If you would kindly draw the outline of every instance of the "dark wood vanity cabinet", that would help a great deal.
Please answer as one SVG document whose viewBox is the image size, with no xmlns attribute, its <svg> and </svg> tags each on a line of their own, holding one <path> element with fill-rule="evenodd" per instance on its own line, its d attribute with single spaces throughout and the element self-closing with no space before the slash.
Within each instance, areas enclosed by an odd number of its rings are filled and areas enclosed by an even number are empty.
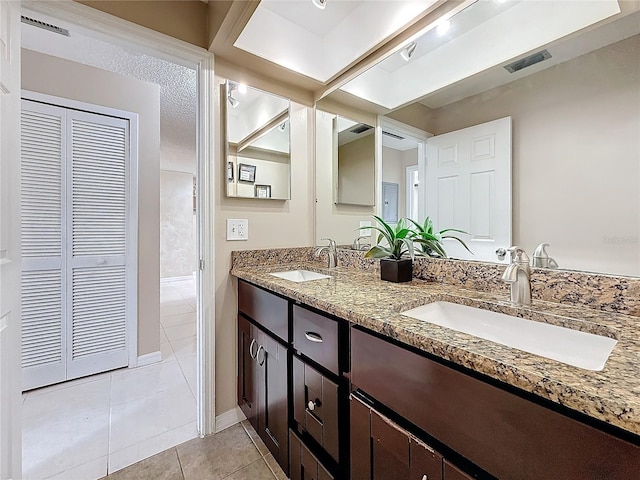
<svg viewBox="0 0 640 480">
<path fill-rule="evenodd" d="M 427 356 L 364 331 L 354 326 L 351 330 L 351 372 L 352 390 L 359 390 L 431 436 L 459 456 L 478 467 L 479 479 L 489 476 L 503 480 L 626 480 L 640 478 L 640 447 L 503 388 L 432 359 Z M 451 465 L 445 466 L 445 479 L 466 478 Z"/>
<path fill-rule="evenodd" d="M 287 305 L 287 301 L 249 285 L 246 283 L 239 296 L 238 331 L 238 371 L 237 388 L 238 404 L 268 448 L 285 472 L 288 473 L 288 352 L 287 345 L 271 332 L 257 325 L 260 320 L 264 321 L 265 316 L 259 309 L 251 312 L 258 320 L 254 318 L 249 319 L 245 314 L 247 302 L 255 305 L 255 292 L 259 293 L 261 300 L 267 298 L 270 304 L 280 305 L 280 301 Z M 265 295 L 272 295 L 273 299 L 268 299 Z M 273 316 L 271 311 L 266 317 Z M 283 312 L 289 312 L 286 307 Z"/>
<path fill-rule="evenodd" d="M 399 479 L 416 480 L 443 480 L 443 456 L 391 420 L 367 405 L 352 395 L 350 401 L 351 446 L 350 450 L 351 464 L 351 479 L 366 480 L 395 480 Z M 456 480 L 460 478 L 451 476 L 451 480 Z"/>
</svg>

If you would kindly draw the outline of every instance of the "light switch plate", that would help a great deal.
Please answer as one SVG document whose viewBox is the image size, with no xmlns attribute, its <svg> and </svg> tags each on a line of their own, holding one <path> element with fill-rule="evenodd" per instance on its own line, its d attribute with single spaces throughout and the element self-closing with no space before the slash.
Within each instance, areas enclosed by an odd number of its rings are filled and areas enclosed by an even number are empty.
<svg viewBox="0 0 640 480">
<path fill-rule="evenodd" d="M 227 219 L 227 240 L 234 241 L 243 241 L 248 240 L 248 219 Z"/>
<path fill-rule="evenodd" d="M 363 236 L 368 237 L 372 235 L 371 229 L 362 229 L 364 230 L 360 230 L 360 235 Z M 369 227 L 371 226 L 371 222 L 369 221 L 360 221 L 360 227 Z"/>
</svg>

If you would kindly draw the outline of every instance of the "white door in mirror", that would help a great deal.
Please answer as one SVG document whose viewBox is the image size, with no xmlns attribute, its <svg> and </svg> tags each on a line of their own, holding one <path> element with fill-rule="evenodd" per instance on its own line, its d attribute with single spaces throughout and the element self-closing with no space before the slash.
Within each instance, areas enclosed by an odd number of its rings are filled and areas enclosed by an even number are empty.
<svg viewBox="0 0 640 480">
<path fill-rule="evenodd" d="M 227 240 L 235 241 L 244 240 L 248 240 L 248 219 L 227 219 Z"/>
</svg>

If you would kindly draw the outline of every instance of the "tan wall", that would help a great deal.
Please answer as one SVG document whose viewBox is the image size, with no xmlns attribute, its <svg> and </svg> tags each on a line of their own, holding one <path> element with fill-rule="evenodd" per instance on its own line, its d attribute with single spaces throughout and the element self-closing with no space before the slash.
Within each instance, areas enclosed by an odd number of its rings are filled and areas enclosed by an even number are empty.
<svg viewBox="0 0 640 480">
<path fill-rule="evenodd" d="M 193 229 L 194 218 L 193 203 L 193 183 L 194 175 L 190 173 L 160 170 L 160 278 L 178 277 L 192 275 L 196 268 L 196 240 Z"/>
<path fill-rule="evenodd" d="M 383 147 L 382 154 L 383 158 L 382 163 L 382 181 L 385 182 L 394 183 L 398 184 L 398 218 L 405 217 L 405 198 L 406 194 L 405 185 L 405 178 L 402 157 L 403 159 L 402 151 L 386 147 Z"/>
<path fill-rule="evenodd" d="M 375 201 L 375 137 L 373 133 L 338 147 L 338 198 L 341 203 L 361 205 L 373 205 Z"/>
<path fill-rule="evenodd" d="M 545 70 L 515 82 L 436 110 L 436 128 L 432 133 L 439 134 L 507 116 L 513 118 L 513 240 L 531 253 L 537 244 L 544 241 L 550 243 L 549 254 L 556 258 L 561 267 L 640 276 L 640 140 L 640 36 L 636 36 Z"/>
<path fill-rule="evenodd" d="M 216 160 L 218 181 L 216 185 L 215 202 L 215 269 L 216 301 L 216 342 L 215 351 L 216 415 L 234 408 L 236 404 L 236 382 L 237 364 L 236 347 L 237 281 L 229 273 L 231 266 L 231 251 L 238 250 L 312 245 L 314 220 L 312 151 L 313 145 L 312 138 L 313 110 L 296 103 L 291 104 L 291 201 L 230 198 L 225 197 L 226 164 L 220 132 L 220 115 L 215 116 L 216 127 L 215 132 L 218 151 Z M 227 218 L 246 218 L 249 222 L 249 241 L 226 241 L 226 222 Z M 216 77 L 216 86 L 224 80 Z"/>
<path fill-rule="evenodd" d="M 139 201 L 138 248 L 138 356 L 158 351 L 160 342 L 159 313 L 159 195 L 160 95 L 159 86 L 76 63 L 22 49 L 22 89 L 137 113 L 139 115 L 138 188 Z"/>
<path fill-rule="evenodd" d="M 362 221 L 372 221 L 371 214 L 375 213 L 375 207 L 348 205 L 339 205 L 334 203 L 334 189 L 333 184 L 334 180 L 333 120 L 335 115 L 317 110 L 315 126 L 315 148 L 316 174 L 315 185 L 317 202 L 315 206 L 316 216 L 315 244 L 321 244 L 321 238 L 332 238 L 341 245 L 350 244 L 359 234 L 357 229 Z M 363 120 L 349 116 L 358 122 Z"/>
<path fill-rule="evenodd" d="M 173 0 L 151 1 L 123 0 L 74 0 L 83 4 L 131 22 L 157 31 L 206 49 L 209 47 L 207 27 L 208 19 L 207 4 L 197 0 Z"/>
</svg>

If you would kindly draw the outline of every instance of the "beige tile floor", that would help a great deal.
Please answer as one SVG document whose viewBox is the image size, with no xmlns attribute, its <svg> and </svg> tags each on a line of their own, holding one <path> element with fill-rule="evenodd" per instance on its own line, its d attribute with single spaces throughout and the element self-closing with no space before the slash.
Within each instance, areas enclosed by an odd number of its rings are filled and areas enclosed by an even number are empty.
<svg viewBox="0 0 640 480">
<path fill-rule="evenodd" d="M 196 382 L 195 285 L 193 280 L 176 280 L 161 283 L 161 362 L 133 369 L 121 369 L 31 391 L 23 395 L 23 479 L 28 480 L 60 479 L 65 480 L 94 480 L 196 437 L 196 409 L 195 394 Z"/>
<path fill-rule="evenodd" d="M 104 480 L 276 480 L 283 480 L 287 478 L 247 421 L 242 422 L 214 435 L 203 438 L 196 438 L 107 476 Z"/>
</svg>

